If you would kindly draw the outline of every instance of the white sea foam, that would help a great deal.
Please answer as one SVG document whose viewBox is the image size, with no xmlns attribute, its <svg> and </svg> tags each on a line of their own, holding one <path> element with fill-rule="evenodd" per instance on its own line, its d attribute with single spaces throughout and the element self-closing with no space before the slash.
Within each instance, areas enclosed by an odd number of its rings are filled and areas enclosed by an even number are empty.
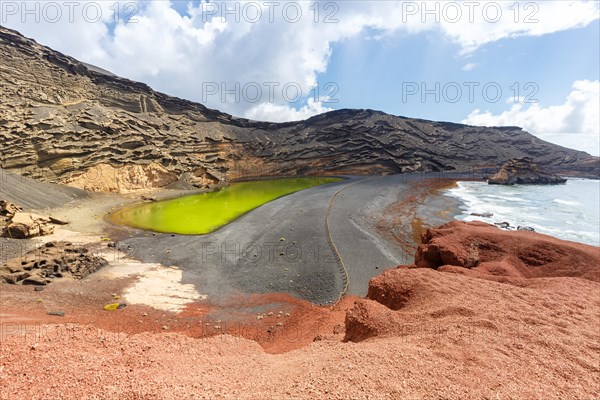
<svg viewBox="0 0 600 400">
<path fill-rule="evenodd" d="M 467 221 L 478 220 L 490 223 L 497 222 L 508 222 L 513 226 L 531 226 L 538 232 L 547 234 L 569 240 L 600 246 L 600 182 L 595 180 L 575 179 L 569 179 L 566 185 L 533 186 L 521 185 L 509 186 L 489 185 L 484 182 L 459 182 L 456 187 L 449 189 L 446 193 L 461 200 L 462 204 L 459 208 L 462 213 L 456 218 Z M 474 213 L 486 213 L 494 213 L 490 218 L 470 215 Z"/>
<path fill-rule="evenodd" d="M 576 201 L 571 201 L 559 199 L 554 199 L 553 201 L 556 203 L 571 206 L 579 206 L 582 204 Z"/>
</svg>

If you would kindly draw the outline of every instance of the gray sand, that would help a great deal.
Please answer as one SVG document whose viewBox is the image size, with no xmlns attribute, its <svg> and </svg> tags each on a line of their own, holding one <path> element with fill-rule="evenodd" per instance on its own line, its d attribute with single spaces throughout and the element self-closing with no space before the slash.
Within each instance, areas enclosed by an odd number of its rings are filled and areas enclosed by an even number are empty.
<svg viewBox="0 0 600 400">
<path fill-rule="evenodd" d="M 402 263 L 411 263 L 414 255 L 405 253 L 400 246 L 381 237 L 375 229 L 375 223 L 385 208 L 409 192 L 410 185 L 421 178 L 421 174 L 378 177 L 351 177 L 345 181 L 312 188 L 286 196 L 264 205 L 210 234 L 201 236 L 154 234 L 136 231 L 133 238 L 123 240 L 118 244 L 130 254 L 144 262 L 177 266 L 183 270 L 183 283 L 191 283 L 214 300 L 225 298 L 236 292 L 249 293 L 284 292 L 321 304 L 335 302 L 343 288 L 344 282 L 338 263 L 327 241 L 325 218 L 329 200 L 336 191 L 347 186 L 337 197 L 331 210 L 330 221 L 331 233 L 347 268 L 350 283 L 348 293 L 362 296 L 366 294 L 369 279 L 387 269 Z M 423 219 L 433 218 L 433 213 L 428 213 Z"/>
<path fill-rule="evenodd" d="M 89 195 L 78 189 L 42 183 L 2 171 L 0 197 L 35 210 L 52 210 L 54 215 L 73 221 L 69 229 L 94 235 L 132 236 L 119 242 L 119 248 L 140 261 L 178 267 L 183 271 L 181 284 L 193 284 L 199 293 L 207 294 L 210 301 L 224 300 L 237 293 L 285 292 L 316 303 L 325 304 L 335 302 L 344 288 L 344 275 L 328 241 L 325 220 L 329 203 L 334 193 L 338 192 L 329 214 L 329 224 L 331 235 L 345 264 L 349 279 L 349 294 L 365 296 L 370 278 L 399 264 L 412 262 L 414 252 L 405 251 L 396 243 L 378 233 L 375 227 L 387 207 L 408 195 L 413 183 L 433 176 L 419 174 L 376 177 L 348 177 L 344 181 L 307 189 L 281 198 L 257 208 L 233 222 L 208 235 L 193 236 L 152 233 L 122 227 L 108 226 L 102 217 L 110 208 L 135 201 L 132 196 L 102 195 Z M 436 209 L 448 207 L 448 202 L 433 195 L 420 209 L 419 215 L 426 221 L 444 222 L 436 220 Z M 11 250 L 22 252 L 30 241 L 16 241 L 0 240 L 3 258 L 10 256 Z M 158 193 L 157 197 L 168 196 L 179 192 L 166 190 Z"/>
</svg>

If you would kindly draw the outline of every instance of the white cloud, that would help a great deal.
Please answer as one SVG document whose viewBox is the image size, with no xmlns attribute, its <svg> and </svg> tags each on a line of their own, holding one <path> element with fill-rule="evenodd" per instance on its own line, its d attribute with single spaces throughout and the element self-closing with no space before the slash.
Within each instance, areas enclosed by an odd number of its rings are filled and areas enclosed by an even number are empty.
<svg viewBox="0 0 600 400">
<path fill-rule="evenodd" d="M 7 13 L 6 4 L 19 8 L 35 2 L 2 1 L 2 24 L 63 52 L 131 79 L 142 81 L 163 92 L 201 102 L 209 106 L 240 116 L 274 118 L 284 116 L 295 118 L 328 109 L 312 97 L 311 89 L 320 74 L 327 70 L 333 45 L 361 33 L 377 39 L 398 32 L 408 33 L 436 32 L 460 46 L 462 55 L 469 55 L 481 45 L 505 38 L 528 35 L 541 35 L 587 25 L 598 17 L 599 4 L 594 1 L 574 1 L 516 2 L 478 1 L 472 9 L 457 1 L 421 2 L 410 1 L 281 2 L 271 8 L 262 7 L 260 21 L 252 22 L 256 5 L 269 3 L 248 1 L 226 2 L 228 8 L 238 7 L 238 13 L 226 14 L 223 21 L 220 13 L 213 14 L 205 3 L 193 5 L 190 1 L 184 16 L 174 9 L 182 4 L 167 1 L 112 2 L 83 0 L 76 3 L 73 21 L 69 21 L 66 3 L 44 0 L 38 2 L 42 13 L 46 3 L 63 4 L 63 18 L 53 23 L 42 17 L 38 23 L 28 16 L 23 23 L 23 10 Z M 279 88 L 252 101 L 243 93 L 222 96 L 222 88 L 229 90 L 255 83 L 263 88 L 273 82 L 279 83 Z M 281 89 L 288 84 L 299 85 L 303 97 L 299 105 L 293 108 Z M 89 4 L 101 6 L 101 20 L 94 22 L 81 11 Z M 111 31 L 117 5 L 120 10 L 119 19 L 133 12 L 134 22 L 120 23 Z M 213 83 L 219 87 L 218 93 L 207 95 L 207 87 L 214 87 Z M 302 17 L 293 22 L 298 6 Z M 476 65 L 469 62 L 463 68 L 468 71 Z M 211 2 L 223 10 L 225 2 Z M 539 22 L 525 21 L 529 17 Z"/>
<path fill-rule="evenodd" d="M 499 114 L 494 114 L 488 111 L 483 112 L 477 109 L 470 113 L 462 122 L 466 124 L 489 126 L 519 126 L 541 138 L 564 146 L 585 151 L 598 156 L 600 152 L 600 120 L 599 116 L 600 104 L 600 81 L 579 80 L 574 82 L 571 93 L 567 96 L 563 104 L 543 107 L 538 103 L 529 105 L 523 103 L 513 104 L 510 109 Z"/>
<path fill-rule="evenodd" d="M 298 110 L 287 105 L 281 105 L 270 103 L 261 103 L 246 112 L 246 117 L 252 119 L 257 120 L 274 122 L 297 121 L 306 119 L 318 114 L 334 110 L 331 108 L 325 107 L 322 101 L 315 101 L 311 98 L 309 98 L 306 105 L 303 106 Z"/>
<path fill-rule="evenodd" d="M 466 63 L 462 68 L 463 71 L 470 71 L 474 69 L 477 65 L 476 63 Z"/>
</svg>

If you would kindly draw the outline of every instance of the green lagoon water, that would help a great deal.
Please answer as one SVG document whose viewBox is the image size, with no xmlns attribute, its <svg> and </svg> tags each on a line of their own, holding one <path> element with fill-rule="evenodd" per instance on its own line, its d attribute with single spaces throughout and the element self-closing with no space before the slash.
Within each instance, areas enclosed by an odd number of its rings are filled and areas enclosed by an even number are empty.
<svg viewBox="0 0 600 400">
<path fill-rule="evenodd" d="M 111 222 L 136 228 L 166 233 L 189 234 L 207 234 L 232 221 L 244 214 L 264 204 L 283 196 L 308 188 L 342 180 L 338 178 L 317 178 L 290 178 L 236 183 L 216 191 L 177 198 L 158 202 L 141 204 L 127 207 L 110 214 L 108 218 Z"/>
</svg>

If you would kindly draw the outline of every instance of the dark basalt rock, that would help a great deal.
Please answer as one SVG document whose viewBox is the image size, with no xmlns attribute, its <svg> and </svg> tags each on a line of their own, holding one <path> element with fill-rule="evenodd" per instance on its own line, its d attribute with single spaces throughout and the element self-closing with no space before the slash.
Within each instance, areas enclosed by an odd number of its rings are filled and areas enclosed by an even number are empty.
<svg viewBox="0 0 600 400">
<path fill-rule="evenodd" d="M 530 158 L 520 158 L 511 160 L 504 164 L 496 174 L 488 178 L 488 183 L 491 184 L 505 185 L 524 184 L 559 184 L 564 183 L 568 180 L 557 175 L 541 170 L 537 164 Z"/>
<path fill-rule="evenodd" d="M 382 174 L 421 171 L 467 171 L 473 168 L 497 168 L 508 159 L 530 157 L 540 165 L 568 175 L 596 178 L 600 175 L 600 163 L 598 157 L 545 142 L 517 127 L 480 127 L 407 118 L 364 109 L 331 111 L 303 121 L 280 123 L 258 122 L 232 116 L 196 103 L 157 92 L 146 85 L 116 76 L 41 45 L 17 32 L 0 26 L 0 47 L 2 94 L 0 105 L 0 168 L 9 169 L 45 182 L 68 183 L 91 190 L 100 190 L 108 184 L 94 186 L 94 179 L 122 181 L 133 174 L 161 175 L 152 185 L 177 185 L 201 187 L 241 177 L 350 174 Z M 153 166 L 142 172 L 132 169 L 125 171 L 93 170 L 103 165 L 117 167 Z M 86 171 L 91 173 L 81 181 L 76 180 Z"/>
<path fill-rule="evenodd" d="M 51 283 L 55 279 L 61 278 L 68 275 L 76 279 L 81 279 L 101 268 L 108 265 L 108 261 L 102 257 L 90 254 L 89 250 L 82 246 L 75 246 L 68 242 L 49 242 L 43 246 L 24 255 L 7 261 L 4 265 L 0 266 L 0 280 L 10 284 L 36 285 L 41 286 Z"/>
</svg>

